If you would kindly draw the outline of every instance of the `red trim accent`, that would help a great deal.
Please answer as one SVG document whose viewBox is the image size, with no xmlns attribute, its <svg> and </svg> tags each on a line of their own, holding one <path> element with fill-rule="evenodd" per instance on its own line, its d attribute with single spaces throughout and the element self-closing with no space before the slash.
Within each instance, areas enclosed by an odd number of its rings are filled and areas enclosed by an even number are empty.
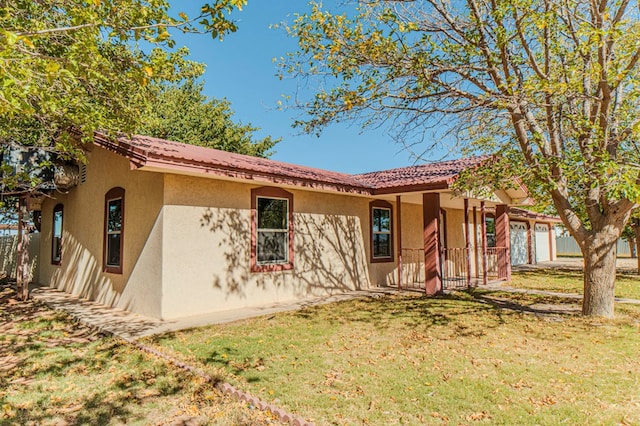
<svg viewBox="0 0 640 426">
<path fill-rule="evenodd" d="M 505 278 L 507 282 L 511 280 L 510 242 L 510 230 L 508 212 L 508 205 L 496 205 L 495 229 L 496 235 L 496 247 L 506 247 L 506 252 L 498 251 L 498 269 L 504 271 L 505 277 L 499 276 L 499 279 Z"/>
<path fill-rule="evenodd" d="M 440 198 L 438 193 L 423 193 L 423 231 L 425 282 L 425 293 L 428 295 L 433 295 L 442 292 L 442 275 L 440 257 L 439 225 L 440 219 Z"/>
<path fill-rule="evenodd" d="M 397 220 L 397 244 L 399 248 L 398 251 L 398 289 L 402 289 L 402 221 L 401 214 L 402 216 L 401 200 L 401 196 L 397 194 L 396 198 Z"/>
<path fill-rule="evenodd" d="M 251 189 L 251 241 L 250 268 L 251 272 L 273 272 L 293 269 L 294 265 L 294 253 L 293 200 L 293 194 L 277 187 L 260 187 Z M 288 199 L 288 235 L 289 233 L 288 243 L 289 257 L 288 262 L 277 264 L 268 264 L 260 265 L 257 261 L 257 197 Z"/>
<path fill-rule="evenodd" d="M 369 203 L 369 227 L 370 259 L 370 263 L 386 263 L 394 261 L 394 231 L 393 208 L 392 204 L 383 200 L 374 200 Z M 390 234 L 389 238 L 390 248 L 390 255 L 383 257 L 374 257 L 373 252 L 373 208 L 378 208 L 389 209 L 390 215 Z"/>
<path fill-rule="evenodd" d="M 103 271 L 106 273 L 122 274 L 124 261 L 124 241 L 125 219 L 125 190 L 120 187 L 116 187 L 109 190 L 105 195 L 103 234 Z M 109 202 L 117 199 L 121 199 L 121 214 L 122 220 L 121 220 L 120 243 L 120 259 L 119 266 L 108 266 L 106 259 L 108 254 L 107 251 L 107 244 L 108 208 Z"/>
<path fill-rule="evenodd" d="M 62 257 L 62 240 L 64 225 L 64 208 L 63 204 L 57 204 L 54 208 L 52 214 L 52 239 L 51 262 L 52 265 L 60 265 Z M 55 259 L 54 254 L 55 256 L 55 216 L 58 211 L 62 213 L 61 219 L 62 223 L 61 222 L 60 243 L 60 255 L 59 259 Z"/>
</svg>

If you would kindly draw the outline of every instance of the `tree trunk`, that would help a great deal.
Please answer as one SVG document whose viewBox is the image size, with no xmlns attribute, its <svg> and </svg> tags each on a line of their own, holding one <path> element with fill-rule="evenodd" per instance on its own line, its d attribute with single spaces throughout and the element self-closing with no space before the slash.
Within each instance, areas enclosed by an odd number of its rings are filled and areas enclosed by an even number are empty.
<svg viewBox="0 0 640 426">
<path fill-rule="evenodd" d="M 640 226 L 634 226 L 633 228 L 635 233 L 636 251 L 637 257 L 637 261 L 638 273 L 640 273 Z"/>
<path fill-rule="evenodd" d="M 583 315 L 588 316 L 597 316 L 610 318 L 614 316 L 614 300 L 615 296 L 614 291 L 616 272 L 616 251 L 617 239 L 606 235 L 602 236 L 602 232 L 595 236 L 589 243 L 584 244 L 583 251 L 585 269 L 584 274 L 584 296 L 582 308 Z"/>
</svg>

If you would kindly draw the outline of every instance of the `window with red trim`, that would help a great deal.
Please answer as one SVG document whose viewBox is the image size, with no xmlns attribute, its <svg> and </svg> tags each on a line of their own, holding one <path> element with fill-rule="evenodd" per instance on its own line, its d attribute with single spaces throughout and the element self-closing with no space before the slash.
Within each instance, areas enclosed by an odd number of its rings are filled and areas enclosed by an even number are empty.
<svg viewBox="0 0 640 426">
<path fill-rule="evenodd" d="M 51 263 L 57 265 L 61 264 L 62 248 L 63 217 L 63 204 L 58 204 L 53 208 L 52 229 L 52 240 Z"/>
<path fill-rule="evenodd" d="M 393 216 L 392 205 L 386 201 L 378 200 L 370 203 L 370 223 L 371 235 L 370 244 L 371 262 L 389 262 L 393 261 Z"/>
<path fill-rule="evenodd" d="M 125 189 L 118 187 L 111 189 L 105 196 L 104 246 L 104 272 L 122 274 L 123 256 L 124 226 Z"/>
<path fill-rule="evenodd" d="M 279 188 L 263 187 L 253 189 L 251 193 L 252 199 L 252 225 L 251 248 L 251 271 L 258 272 L 284 270 L 293 268 L 293 194 Z"/>
</svg>

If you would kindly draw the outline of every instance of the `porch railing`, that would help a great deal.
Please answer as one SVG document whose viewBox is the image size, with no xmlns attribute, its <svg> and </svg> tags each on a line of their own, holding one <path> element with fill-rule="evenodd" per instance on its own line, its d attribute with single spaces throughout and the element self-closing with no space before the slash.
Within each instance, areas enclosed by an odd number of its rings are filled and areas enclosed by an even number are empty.
<svg viewBox="0 0 640 426">
<path fill-rule="evenodd" d="M 441 249 L 442 279 L 444 289 L 461 288 L 467 288 L 471 283 L 471 274 L 468 266 L 467 259 L 471 259 L 471 254 L 467 248 L 446 248 Z"/>
<path fill-rule="evenodd" d="M 499 280 L 505 280 L 508 276 L 507 266 L 510 261 L 510 257 L 508 249 L 505 247 L 489 247 L 487 250 L 487 273 L 488 279 L 492 281 Z"/>
<path fill-rule="evenodd" d="M 508 278 L 507 262 L 509 262 L 509 250 L 505 247 L 488 247 L 486 255 L 486 263 L 482 259 L 482 254 L 478 253 L 477 269 L 473 267 L 476 263 L 474 250 L 465 248 L 447 248 L 441 249 L 441 268 L 443 289 L 457 289 L 482 284 L 484 280 L 484 274 L 483 269 L 486 264 L 486 271 L 487 281 L 504 280 Z M 415 248 L 402 248 L 401 252 L 400 273 L 402 289 L 424 289 L 425 272 L 424 267 L 424 250 Z M 472 269 L 468 270 L 470 264 Z"/>
<path fill-rule="evenodd" d="M 418 248 L 402 248 L 401 251 L 400 274 L 401 278 L 401 287 L 404 289 L 424 289 L 425 281 L 424 256 L 424 249 Z"/>
</svg>

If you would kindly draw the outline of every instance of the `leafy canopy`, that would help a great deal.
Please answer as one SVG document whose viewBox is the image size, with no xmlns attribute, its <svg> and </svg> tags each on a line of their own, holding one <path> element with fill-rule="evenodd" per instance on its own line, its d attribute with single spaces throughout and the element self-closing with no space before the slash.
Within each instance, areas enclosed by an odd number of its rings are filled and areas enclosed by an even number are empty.
<svg viewBox="0 0 640 426">
<path fill-rule="evenodd" d="M 178 17 L 170 17 L 168 0 L 8 0 L 0 2 L 0 143 L 44 146 L 63 156 L 82 157 L 82 151 L 72 134 L 81 134 L 86 142 L 97 128 L 111 133 L 133 131 L 153 94 L 149 89 L 153 83 L 178 80 L 202 74 L 202 66 L 186 59 L 188 52 L 185 48 L 175 49 L 169 30 L 175 28 L 190 32 L 208 32 L 216 38 L 236 30 L 236 25 L 227 18 L 233 9 L 242 7 L 247 0 L 221 0 L 201 6 L 201 15 L 192 20 L 182 12 Z"/>
<path fill-rule="evenodd" d="M 253 140 L 253 133 L 259 129 L 250 125 L 234 122 L 230 103 L 226 100 L 211 99 L 202 93 L 203 84 L 188 80 L 179 85 L 165 85 L 157 87 L 157 95 L 145 114 L 142 125 L 138 129 L 136 133 L 227 151 L 266 158 L 271 155 L 271 149 L 281 140 L 273 139 L 269 136 L 261 140 Z"/>
<path fill-rule="evenodd" d="M 540 188 L 551 201 L 569 229 L 584 248 L 595 241 L 601 230 L 608 229 L 607 241 L 619 235 L 634 205 L 640 202 L 639 170 L 640 158 L 640 82 L 639 11 L 627 0 L 575 1 L 544 0 L 427 0 L 419 1 L 358 1 L 353 9 L 333 14 L 316 1 L 287 28 L 299 40 L 299 49 L 281 63 L 284 73 L 318 79 L 319 85 L 314 97 L 299 104 L 308 112 L 307 118 L 296 123 L 309 132 L 316 132 L 330 122 L 343 119 L 362 120 L 364 126 L 388 122 L 402 141 L 429 141 L 435 133 L 438 143 L 460 144 L 469 151 L 501 152 L 505 160 L 498 171 L 520 172 L 528 183 Z"/>
</svg>

